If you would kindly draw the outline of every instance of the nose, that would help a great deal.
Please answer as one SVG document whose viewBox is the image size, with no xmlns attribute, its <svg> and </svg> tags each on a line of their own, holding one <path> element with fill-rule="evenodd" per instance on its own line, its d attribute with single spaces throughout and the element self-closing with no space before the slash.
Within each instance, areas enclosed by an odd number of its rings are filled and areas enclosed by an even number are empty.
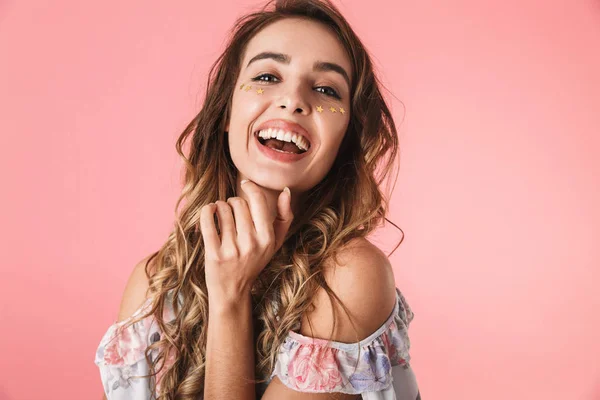
<svg viewBox="0 0 600 400">
<path fill-rule="evenodd" d="M 281 97 L 278 101 L 278 105 L 280 109 L 288 109 L 292 110 L 292 114 L 297 112 L 303 115 L 309 114 L 310 106 L 300 92 L 302 90 L 297 87 L 289 91 Z"/>
</svg>

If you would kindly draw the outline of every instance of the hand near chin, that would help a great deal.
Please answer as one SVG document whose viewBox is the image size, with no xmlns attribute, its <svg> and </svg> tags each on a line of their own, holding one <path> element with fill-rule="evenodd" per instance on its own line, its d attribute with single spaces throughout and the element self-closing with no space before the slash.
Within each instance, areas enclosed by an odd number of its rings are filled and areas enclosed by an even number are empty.
<svg viewBox="0 0 600 400">
<path fill-rule="evenodd" d="M 294 217 L 291 210 L 291 196 L 283 190 L 279 196 L 277 203 L 277 214 L 274 220 L 264 195 L 257 184 L 250 180 L 240 185 L 250 200 L 248 201 L 240 197 L 230 197 L 226 201 L 219 201 L 203 206 L 201 210 L 200 228 L 205 248 L 205 273 L 209 302 L 225 305 L 234 303 L 249 293 L 254 281 L 282 245 Z M 215 210 L 219 221 L 220 236 L 216 229 L 214 218 Z"/>
</svg>

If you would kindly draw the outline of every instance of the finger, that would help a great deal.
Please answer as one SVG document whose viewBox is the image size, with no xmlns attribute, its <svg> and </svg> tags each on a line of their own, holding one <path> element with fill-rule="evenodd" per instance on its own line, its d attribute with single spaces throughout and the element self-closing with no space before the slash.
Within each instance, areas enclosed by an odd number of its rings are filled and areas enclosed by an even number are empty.
<svg viewBox="0 0 600 400">
<path fill-rule="evenodd" d="M 241 185 L 242 190 L 249 196 L 249 205 L 250 211 L 255 228 L 257 236 L 264 239 L 273 235 L 273 226 L 265 196 L 260 189 L 257 184 L 251 181 L 247 181 Z"/>
<path fill-rule="evenodd" d="M 232 208 L 235 221 L 238 241 L 241 237 L 246 239 L 251 236 L 256 234 L 256 232 L 250 211 L 249 206 L 246 200 L 240 197 L 232 197 L 227 199 L 227 202 Z"/>
<path fill-rule="evenodd" d="M 236 230 L 234 218 L 231 208 L 228 203 L 220 200 L 216 200 L 217 209 L 217 213 L 219 220 L 219 225 L 221 233 L 221 247 L 230 246 L 235 246 L 237 233 Z"/>
<path fill-rule="evenodd" d="M 280 248 L 284 241 L 285 237 L 294 218 L 291 207 L 291 192 L 289 192 L 289 188 L 285 187 L 288 189 L 281 192 L 278 198 L 277 205 L 277 215 L 273 223 L 273 227 L 276 241 L 276 251 Z"/>
<path fill-rule="evenodd" d="M 217 232 L 214 219 L 214 214 L 216 210 L 216 206 L 214 203 L 210 203 L 210 204 L 203 206 L 201 210 L 200 225 L 201 234 L 203 239 L 204 245 L 207 253 L 211 251 L 214 255 L 217 252 L 221 245 L 218 233 Z"/>
</svg>

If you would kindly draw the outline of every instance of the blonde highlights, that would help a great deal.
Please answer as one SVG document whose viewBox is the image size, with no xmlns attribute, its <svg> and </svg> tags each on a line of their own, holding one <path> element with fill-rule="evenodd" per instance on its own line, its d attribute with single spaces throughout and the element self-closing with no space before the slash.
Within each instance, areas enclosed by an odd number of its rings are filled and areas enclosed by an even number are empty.
<svg viewBox="0 0 600 400">
<path fill-rule="evenodd" d="M 352 239 L 367 236 L 387 219 L 388 200 L 380 191 L 380 186 L 393 167 L 398 151 L 398 140 L 395 124 L 380 90 L 381 85 L 374 73 L 370 57 L 358 38 L 336 8 L 327 0 L 287 0 L 269 2 L 260 10 L 237 20 L 226 48 L 210 69 L 204 103 L 200 111 L 186 127 L 176 142 L 176 149 L 184 164 L 183 188 L 175 208 L 174 228 L 161 248 L 148 259 L 145 270 L 149 281 L 148 296 L 152 298 L 151 309 L 130 323 L 152 315 L 161 330 L 161 337 L 146 349 L 146 358 L 150 366 L 150 375 L 159 399 L 196 399 L 203 393 L 206 358 L 206 323 L 208 319 L 208 299 L 204 271 L 204 247 L 199 227 L 200 209 L 206 204 L 234 196 L 237 172 L 229 153 L 225 126 L 231 111 L 231 101 L 246 43 L 265 26 L 283 18 L 294 17 L 308 18 L 323 23 L 335 31 L 353 64 L 350 121 L 335 162 L 324 179 L 303 196 L 303 213 L 295 217 L 282 246 L 259 276 L 252 290 L 257 382 L 265 382 L 274 367 L 278 351 L 290 330 L 296 330 L 304 313 L 310 312 L 316 292 L 322 287 L 344 310 L 343 305 L 327 285 L 322 271 Z M 173 308 L 175 318 L 169 322 L 162 319 L 166 308 Z"/>
</svg>

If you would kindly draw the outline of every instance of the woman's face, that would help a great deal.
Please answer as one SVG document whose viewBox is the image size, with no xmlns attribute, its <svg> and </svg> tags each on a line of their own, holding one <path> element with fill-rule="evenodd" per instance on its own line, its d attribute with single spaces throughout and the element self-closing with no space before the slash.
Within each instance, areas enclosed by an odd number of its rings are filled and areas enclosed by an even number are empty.
<svg viewBox="0 0 600 400">
<path fill-rule="evenodd" d="M 286 185 L 295 193 L 302 193 L 313 187 L 324 178 L 334 161 L 348 125 L 350 116 L 350 78 L 352 73 L 350 61 L 334 33 L 325 26 L 317 22 L 296 18 L 288 18 L 276 22 L 263 29 L 248 42 L 233 95 L 231 116 L 225 129 L 229 132 L 229 146 L 232 159 L 239 172 L 238 180 L 249 179 L 266 188 L 281 191 Z M 266 153 L 283 154 L 261 145 L 255 134 L 259 127 L 269 121 L 276 124 L 278 119 L 293 125 L 273 125 L 271 132 L 279 132 L 283 139 L 293 137 L 293 133 L 300 133 L 310 140 L 310 144 L 300 140 L 300 147 L 309 147 L 303 157 L 292 161 L 283 161 Z M 271 141 L 273 147 L 278 149 L 282 143 Z"/>
</svg>

